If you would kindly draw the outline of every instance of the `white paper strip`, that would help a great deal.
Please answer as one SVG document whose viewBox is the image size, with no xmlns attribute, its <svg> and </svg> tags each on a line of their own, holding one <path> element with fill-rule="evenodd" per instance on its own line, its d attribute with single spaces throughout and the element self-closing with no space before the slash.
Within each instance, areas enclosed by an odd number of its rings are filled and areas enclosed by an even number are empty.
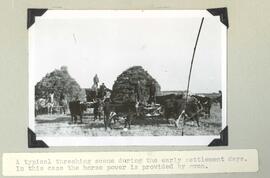
<svg viewBox="0 0 270 178">
<path fill-rule="evenodd" d="M 140 175 L 145 174 L 186 174 L 209 173 L 252 172 L 258 171 L 258 155 L 257 150 L 251 149 L 244 150 L 219 150 L 197 151 L 164 151 L 142 152 L 101 152 L 51 153 L 3 153 L 3 176 L 53 176 L 82 175 L 132 175 L 136 174 Z"/>
</svg>

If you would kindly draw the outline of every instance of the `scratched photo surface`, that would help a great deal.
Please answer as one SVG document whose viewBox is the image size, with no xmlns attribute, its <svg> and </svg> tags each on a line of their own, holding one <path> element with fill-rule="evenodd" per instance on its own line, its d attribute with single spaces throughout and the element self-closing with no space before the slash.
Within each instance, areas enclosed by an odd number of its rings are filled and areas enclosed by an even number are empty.
<svg viewBox="0 0 270 178">
<path fill-rule="evenodd" d="M 214 138 L 218 138 L 221 131 L 226 125 L 226 26 L 220 22 L 219 16 L 213 16 L 205 10 L 195 11 L 132 11 L 48 10 L 41 16 L 35 18 L 35 23 L 28 29 L 29 35 L 29 126 L 39 138 L 46 139 L 52 145 L 79 145 L 106 144 L 106 140 L 110 140 L 108 144 L 151 144 L 157 139 L 159 144 L 206 144 Z M 66 141 L 56 143 L 60 138 Z"/>
</svg>

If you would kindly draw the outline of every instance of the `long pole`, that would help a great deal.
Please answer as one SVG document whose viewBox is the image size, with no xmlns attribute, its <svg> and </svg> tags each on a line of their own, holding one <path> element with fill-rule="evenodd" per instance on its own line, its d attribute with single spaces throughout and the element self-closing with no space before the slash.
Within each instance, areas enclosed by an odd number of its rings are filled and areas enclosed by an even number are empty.
<svg viewBox="0 0 270 178">
<path fill-rule="evenodd" d="M 185 108 L 185 110 L 187 105 L 188 99 L 189 89 L 191 76 L 193 64 L 194 59 L 197 46 L 197 45 L 199 38 L 200 34 L 204 19 L 204 17 L 203 17 L 200 24 L 199 31 L 197 35 L 197 36 L 194 49 L 193 52 L 191 63 L 190 68 L 188 80 L 188 83 L 186 93 Z M 184 120 L 183 120 L 182 135 L 183 137 L 184 133 Z"/>
</svg>

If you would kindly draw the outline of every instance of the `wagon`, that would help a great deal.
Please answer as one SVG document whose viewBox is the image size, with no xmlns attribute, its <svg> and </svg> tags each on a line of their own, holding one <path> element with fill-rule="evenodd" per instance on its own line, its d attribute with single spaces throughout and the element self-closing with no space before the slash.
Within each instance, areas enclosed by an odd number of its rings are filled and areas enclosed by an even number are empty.
<svg viewBox="0 0 270 178">
<path fill-rule="evenodd" d="M 122 124 L 126 125 L 124 126 L 125 128 L 128 124 L 130 128 L 130 125 L 133 120 L 134 119 L 139 120 L 137 119 L 143 120 L 147 120 L 145 121 L 151 120 L 158 124 L 158 119 L 163 115 L 162 108 L 159 104 L 152 105 L 138 106 L 133 105 L 129 103 L 129 106 L 126 102 L 125 104 L 112 104 L 111 106 L 115 108 L 111 111 L 110 110 L 110 115 L 108 120 L 109 121 L 107 122 L 113 126 Z"/>
<path fill-rule="evenodd" d="M 162 108 L 160 104 L 156 104 L 152 105 L 140 106 L 138 108 L 138 115 L 143 117 L 147 118 L 151 117 L 149 118 L 160 117 L 162 114 Z"/>
</svg>

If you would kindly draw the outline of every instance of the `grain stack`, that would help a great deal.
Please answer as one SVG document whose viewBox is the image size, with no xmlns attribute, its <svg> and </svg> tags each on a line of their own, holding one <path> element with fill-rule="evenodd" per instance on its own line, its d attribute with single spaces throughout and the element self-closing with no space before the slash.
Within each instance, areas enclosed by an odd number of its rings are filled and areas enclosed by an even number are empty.
<svg viewBox="0 0 270 178">
<path fill-rule="evenodd" d="M 38 82 L 35 86 L 35 99 L 44 98 L 48 97 L 48 96 L 50 92 L 54 92 L 54 97 L 56 102 L 59 102 L 61 94 L 63 94 L 66 98 L 69 101 L 76 98 L 77 96 L 80 100 L 84 100 L 85 95 L 84 92 L 76 81 L 70 76 L 68 72 L 67 67 L 63 66 L 62 66 L 60 70 L 56 69 L 48 74 L 42 78 L 42 80 Z"/>
<path fill-rule="evenodd" d="M 119 103 L 124 103 L 128 101 L 136 101 L 136 86 L 139 80 L 141 88 L 141 98 L 142 102 L 146 102 L 149 100 L 150 90 L 149 88 L 152 82 L 154 82 L 156 87 L 156 94 L 159 95 L 160 93 L 160 86 L 156 80 L 145 70 L 140 66 L 134 66 L 126 70 L 117 77 L 117 79 L 113 85 L 111 98 L 114 102 Z"/>
</svg>

